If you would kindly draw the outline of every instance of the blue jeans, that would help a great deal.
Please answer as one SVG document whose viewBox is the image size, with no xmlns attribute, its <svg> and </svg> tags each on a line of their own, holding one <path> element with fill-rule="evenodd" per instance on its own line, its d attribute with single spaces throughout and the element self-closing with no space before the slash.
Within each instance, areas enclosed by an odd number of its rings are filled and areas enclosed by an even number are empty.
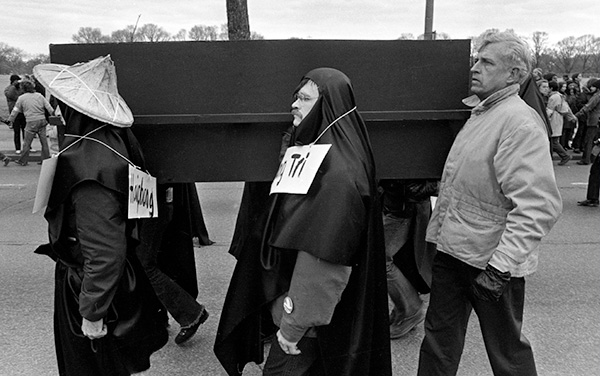
<svg viewBox="0 0 600 376">
<path fill-rule="evenodd" d="M 388 294 L 394 305 L 397 315 L 395 319 L 399 320 L 412 315 L 420 309 L 422 302 L 417 291 L 411 283 L 394 263 L 393 258 L 409 239 L 412 220 L 414 219 L 397 217 L 391 214 L 384 214 L 383 219 L 386 256 L 386 267 Z"/>
</svg>

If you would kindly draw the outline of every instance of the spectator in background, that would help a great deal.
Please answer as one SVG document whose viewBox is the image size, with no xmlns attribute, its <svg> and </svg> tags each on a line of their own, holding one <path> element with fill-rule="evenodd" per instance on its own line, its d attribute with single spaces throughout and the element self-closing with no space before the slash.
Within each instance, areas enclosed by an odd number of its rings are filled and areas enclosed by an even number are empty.
<svg viewBox="0 0 600 376">
<path fill-rule="evenodd" d="M 543 72 L 541 68 L 536 68 L 532 70 L 532 75 L 536 83 L 541 80 L 543 79 Z"/>
<path fill-rule="evenodd" d="M 578 128 L 578 122 L 565 121 L 563 125 L 563 134 L 561 138 L 561 145 L 567 150 L 572 150 L 573 148 L 571 143 L 574 137 L 576 129 Z M 581 107 L 578 107 L 579 87 L 575 82 L 569 81 L 566 92 L 565 97 L 566 101 L 569 106 L 572 113 L 576 113 Z"/>
<path fill-rule="evenodd" d="M 4 91 L 7 103 L 9 115 L 10 115 L 15 105 L 18 98 L 23 92 L 20 83 L 21 77 L 15 74 L 14 74 L 10 76 L 10 84 L 6 87 Z M 19 155 L 21 152 L 21 138 L 26 136 L 24 135 L 25 129 L 25 119 L 24 114 L 20 113 L 13 122 L 12 127 L 14 134 L 14 138 L 15 152 Z"/>
<path fill-rule="evenodd" d="M 581 91 L 581 88 L 582 74 L 577 72 L 578 73 L 573 73 L 571 77 L 572 81 L 578 86 L 578 91 Z"/>
<path fill-rule="evenodd" d="M 583 153 L 584 147 L 584 141 L 587 128 L 587 114 L 582 114 L 579 118 L 578 125 L 579 125 L 574 138 L 573 143 L 574 153 Z M 593 95 L 590 88 L 593 83 L 598 80 L 595 78 L 591 78 L 583 85 L 581 85 L 577 103 L 579 108 L 574 112 L 577 113 L 586 105 Z"/>
<path fill-rule="evenodd" d="M 552 151 L 558 154 L 561 159 L 560 160 L 559 165 L 564 165 L 572 158 L 565 150 L 560 143 L 560 139 L 562 135 L 564 121 L 563 117 L 569 110 L 568 105 L 563 95 L 559 91 L 560 84 L 554 81 L 548 83 L 550 90 L 548 94 L 547 112 L 550 122 L 552 132 L 551 137 L 551 143 Z"/>
<path fill-rule="evenodd" d="M 537 82 L 538 87 L 539 91 L 543 97 L 544 103 L 547 107 L 548 98 L 550 91 L 549 83 L 546 79 L 542 79 Z"/>
<path fill-rule="evenodd" d="M 585 115 L 586 123 L 586 129 L 583 141 L 583 152 L 582 159 L 576 163 L 582 165 L 587 165 L 591 163 L 591 153 L 594 141 L 598 138 L 598 131 L 600 115 L 600 80 L 596 79 L 589 85 L 589 89 L 592 96 L 586 104 L 576 114 L 580 123 L 583 122 Z"/>
<path fill-rule="evenodd" d="M 558 76 L 556 73 L 550 72 L 543 75 L 544 80 L 545 78 L 548 82 L 553 81 L 558 82 Z"/>
<path fill-rule="evenodd" d="M 421 345 L 418 376 L 455 375 L 459 366 L 470 315 L 474 309 L 478 317 L 489 361 L 495 375 L 527 376 L 536 375 L 536 367 L 531 346 L 521 330 L 525 297 L 525 277 L 536 271 L 540 241 L 551 229 L 561 212 L 562 204 L 548 147 L 547 134 L 542 119 L 517 95 L 520 81 L 529 74 L 531 51 L 525 42 L 510 32 L 495 33 L 489 32 L 482 39 L 477 61 L 472 68 L 471 91 L 475 94 L 462 102 L 472 107 L 471 116 L 456 137 L 445 163 L 437 201 L 427 231 L 427 240 L 438 245 L 434 261 L 430 301 L 425 321 L 425 336 Z"/>
<path fill-rule="evenodd" d="M 577 202 L 578 206 L 599 207 L 600 185 L 600 137 L 594 141 L 595 145 L 592 154 L 594 161 L 590 169 L 590 174 L 588 180 L 588 184 L 586 200 Z"/>
<path fill-rule="evenodd" d="M 35 91 L 35 85 L 30 81 L 24 80 L 20 83 L 24 92 L 18 99 L 9 117 L 9 122 L 14 127 L 14 121 L 19 113 L 23 113 L 26 119 L 25 136 L 23 152 L 20 158 L 14 162 L 25 167 L 27 165 L 32 142 L 35 136 L 38 135 L 42 146 L 42 159 L 46 159 L 50 157 L 49 146 L 46 137 L 46 126 L 48 123 L 46 119 L 46 111 L 51 114 L 55 111 L 54 110 L 44 96 Z"/>
</svg>

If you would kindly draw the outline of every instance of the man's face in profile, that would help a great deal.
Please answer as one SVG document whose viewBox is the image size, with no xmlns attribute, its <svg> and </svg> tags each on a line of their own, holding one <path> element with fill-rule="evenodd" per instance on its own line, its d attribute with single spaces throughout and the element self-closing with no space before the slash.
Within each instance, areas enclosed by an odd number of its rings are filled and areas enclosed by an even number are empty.
<svg viewBox="0 0 600 376">
<path fill-rule="evenodd" d="M 295 99 L 292 105 L 293 125 L 298 126 L 301 122 L 311 110 L 315 104 L 319 96 L 318 87 L 313 81 L 308 81 L 295 95 Z"/>
<path fill-rule="evenodd" d="M 509 80 L 511 76 L 511 68 L 505 63 L 503 57 L 504 51 L 504 45 L 501 43 L 491 43 L 479 51 L 477 63 L 471 68 L 472 75 L 471 88 L 472 92 L 478 96 L 482 101 L 495 92 L 509 86 Z"/>
</svg>

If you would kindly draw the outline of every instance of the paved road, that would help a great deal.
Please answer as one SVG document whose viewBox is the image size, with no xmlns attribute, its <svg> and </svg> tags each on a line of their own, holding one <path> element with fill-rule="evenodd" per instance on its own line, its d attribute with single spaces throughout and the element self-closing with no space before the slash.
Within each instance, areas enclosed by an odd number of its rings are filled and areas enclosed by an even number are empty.
<svg viewBox="0 0 600 376">
<path fill-rule="evenodd" d="M 539 272 L 527 279 L 527 298 L 523 330 L 533 344 L 540 375 L 600 376 L 600 330 L 598 289 L 600 285 L 600 209 L 577 207 L 576 201 L 584 198 L 589 167 L 572 164 L 555 168 L 564 202 L 564 212 L 559 222 L 542 244 Z M 0 376 L 37 375 L 57 376 L 52 333 L 53 266 L 49 259 L 31 253 L 36 246 L 47 241 L 46 224 L 40 214 L 31 214 L 39 166 L 22 167 L 12 164 L 0 170 Z M 241 195 L 242 183 L 201 183 L 198 188 L 210 236 L 216 244 L 196 249 L 200 299 L 210 311 L 211 317 L 195 337 L 183 347 L 175 346 L 172 340 L 178 330 L 177 324 L 171 320 L 170 342 L 152 357 L 152 367 L 145 375 L 225 375 L 212 351 L 220 310 L 234 264 L 233 258 L 227 252 Z M 459 375 L 491 375 L 475 316 L 472 317 Z M 402 339 L 392 342 L 394 375 L 415 375 L 419 345 L 424 332 L 421 326 Z M 260 366 L 247 365 L 245 375 L 261 375 Z"/>
</svg>

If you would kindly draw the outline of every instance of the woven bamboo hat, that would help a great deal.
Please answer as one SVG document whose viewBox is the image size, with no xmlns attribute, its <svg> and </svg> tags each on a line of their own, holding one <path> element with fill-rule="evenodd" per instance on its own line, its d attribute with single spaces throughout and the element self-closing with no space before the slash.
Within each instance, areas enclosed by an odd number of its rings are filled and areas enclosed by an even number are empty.
<svg viewBox="0 0 600 376">
<path fill-rule="evenodd" d="M 74 109 L 94 119 L 119 127 L 131 127 L 133 120 L 133 114 L 122 97 L 118 94 L 116 72 L 111 56 L 102 56 L 85 63 L 78 63 L 71 66 L 59 64 L 41 64 L 34 67 L 33 71 L 36 78 L 52 95 Z"/>
</svg>

